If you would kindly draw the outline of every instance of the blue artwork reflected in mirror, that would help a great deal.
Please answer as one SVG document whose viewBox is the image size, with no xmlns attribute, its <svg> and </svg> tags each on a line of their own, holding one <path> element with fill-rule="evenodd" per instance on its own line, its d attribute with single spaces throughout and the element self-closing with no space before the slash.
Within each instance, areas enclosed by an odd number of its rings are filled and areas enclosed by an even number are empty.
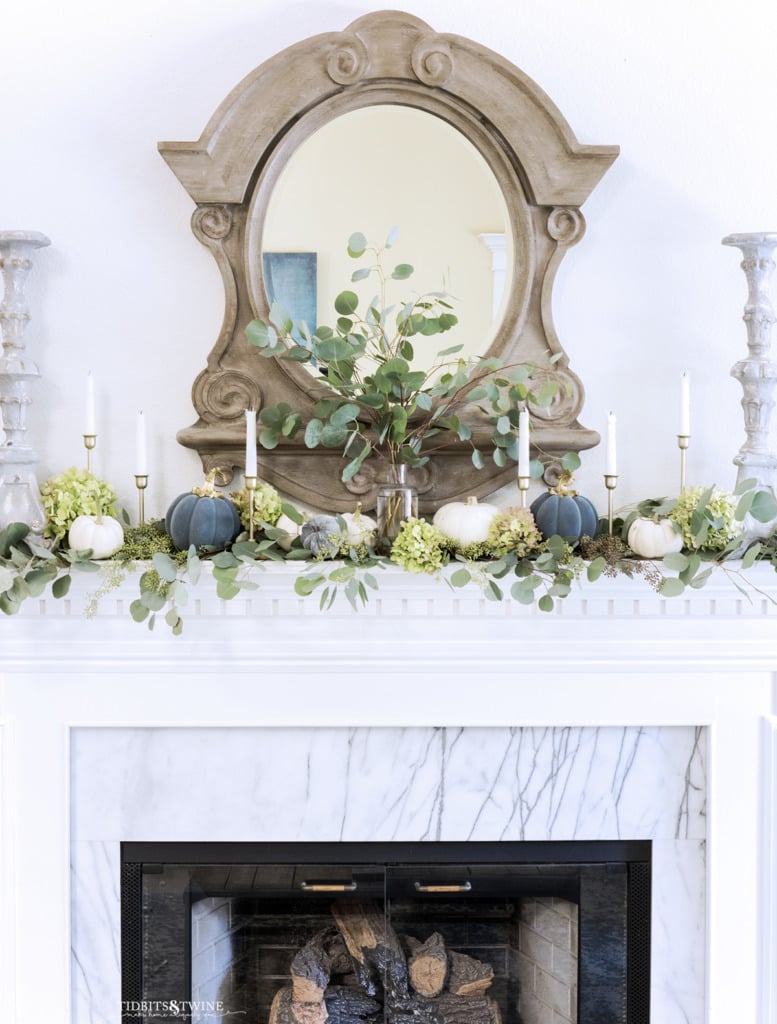
<svg viewBox="0 0 777 1024">
<path fill-rule="evenodd" d="M 317 252 L 263 252 L 262 257 L 266 292 L 270 304 L 277 302 L 285 309 L 293 322 L 304 321 L 312 334 L 317 328 Z M 298 343 L 305 345 L 304 341 L 295 328 L 293 334 Z"/>
</svg>

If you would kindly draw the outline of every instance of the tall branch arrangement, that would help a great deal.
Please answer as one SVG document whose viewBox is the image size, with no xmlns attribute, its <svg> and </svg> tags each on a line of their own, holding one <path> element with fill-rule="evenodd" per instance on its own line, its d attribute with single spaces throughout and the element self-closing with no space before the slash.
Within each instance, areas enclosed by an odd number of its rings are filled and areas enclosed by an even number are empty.
<svg viewBox="0 0 777 1024">
<path fill-rule="evenodd" d="M 451 330 L 459 323 L 446 292 L 427 292 L 399 304 L 388 304 L 389 285 L 410 279 L 414 267 L 403 262 L 388 270 L 383 266 L 386 253 L 394 244 L 398 233 L 395 227 L 382 246 L 370 244 L 362 233 L 351 234 L 346 251 L 354 259 L 368 258 L 369 262 L 352 273 L 352 283 L 376 277 L 379 293 L 360 311 L 360 298 L 352 289 L 341 292 L 333 302 L 337 318 L 333 327 L 320 325 L 312 333 L 305 322 L 295 322 L 277 302 L 270 310 L 269 322 L 258 319 L 247 325 L 246 336 L 264 356 L 312 364 L 321 375 L 312 416 L 307 419 L 284 403 L 261 410 L 260 444 L 269 449 L 303 431 L 306 447 L 341 449 L 346 462 L 341 477 L 346 481 L 355 475 L 368 457 L 376 456 L 393 465 L 416 467 L 425 464 L 435 449 L 434 437 L 452 434 L 472 447 L 472 462 L 478 469 L 485 465 L 481 444 L 486 444 L 495 463 L 500 467 L 518 459 L 519 410 L 527 404 L 546 407 L 559 390 L 550 370 L 556 357 L 550 354 L 545 368 L 529 361 L 506 367 L 497 357 L 461 357 L 462 343 L 437 351 L 427 369 L 416 369 L 412 366 L 419 344 Z M 481 412 L 484 430 L 475 437 L 465 407 L 473 406 Z"/>
</svg>

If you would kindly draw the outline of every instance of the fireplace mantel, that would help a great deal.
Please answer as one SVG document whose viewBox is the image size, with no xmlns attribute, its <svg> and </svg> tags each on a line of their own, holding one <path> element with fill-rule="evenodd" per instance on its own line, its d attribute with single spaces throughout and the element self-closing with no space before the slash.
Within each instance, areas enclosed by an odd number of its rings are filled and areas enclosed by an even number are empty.
<svg viewBox="0 0 777 1024">
<path fill-rule="evenodd" d="M 0 1018 L 5 1023 L 119 1024 L 118 1005 L 109 997 L 110 1011 L 83 1016 L 111 969 L 91 978 L 82 958 L 83 882 L 72 851 L 90 848 L 90 871 L 104 879 L 91 911 L 106 929 L 115 914 L 112 867 L 121 833 L 108 823 L 129 789 L 142 784 L 152 804 L 165 775 L 131 773 L 117 790 L 87 811 L 91 820 L 107 819 L 104 839 L 86 844 L 78 829 L 89 787 L 77 773 L 86 737 L 110 751 L 113 737 L 140 747 L 152 740 L 164 763 L 175 764 L 176 751 L 212 735 L 216 744 L 248 751 L 276 729 L 326 737 L 347 729 L 360 739 L 394 729 L 397 736 L 444 728 L 504 736 L 506 730 L 534 729 L 585 736 L 588 730 L 650 730 L 658 749 L 663 730 L 696 730 L 705 735 L 707 801 L 704 812 L 703 911 L 682 941 L 697 951 L 703 995 L 695 1001 L 683 996 L 683 978 L 673 974 L 673 938 L 660 918 L 654 924 L 657 1024 L 724 1024 L 731 1020 L 777 1024 L 777 1001 L 773 965 L 777 959 L 777 685 L 776 574 L 766 565 L 748 573 L 751 601 L 722 573 L 686 597 L 663 600 L 640 579 L 584 582 L 553 613 L 486 599 L 475 585 L 454 591 L 446 582 L 389 569 L 379 575 L 380 589 L 358 614 L 341 597 L 327 613 L 319 610 L 317 597 L 295 596 L 296 567 L 272 565 L 255 575 L 259 588 L 226 603 L 217 599 L 212 579 L 203 578 L 184 610 L 184 635 L 174 638 L 161 619 L 153 632 L 131 620 L 128 607 L 138 592 L 134 576 L 103 597 L 91 620 L 83 611 L 99 577 L 77 576 L 67 600 L 35 599 L 2 624 L 3 657 L 0 690 Z M 193 821 L 186 838 L 207 838 L 213 826 Z M 110 765 L 90 760 L 89 777 L 110 776 Z"/>
<path fill-rule="evenodd" d="M 395 662 L 414 665 L 448 663 L 489 664 L 506 672 L 517 663 L 546 670 L 552 665 L 588 664 L 593 668 L 692 664 L 698 667 L 777 668 L 777 573 L 768 565 L 756 566 L 741 577 L 736 566 L 729 573 L 719 569 L 705 587 L 665 600 L 640 577 L 601 578 L 595 582 L 581 581 L 549 614 L 506 597 L 503 601 L 488 600 L 475 582 L 456 589 L 447 583 L 456 566 L 449 566 L 436 577 L 411 575 L 395 567 L 372 571 L 380 586 L 356 612 L 341 593 L 328 611 L 319 609 L 319 591 L 306 598 L 294 594 L 294 581 L 311 566 L 270 563 L 246 575 L 257 586 L 228 601 L 218 599 L 208 567 L 181 611 L 185 622 L 182 635 L 174 638 L 160 613 L 153 630 L 130 619 L 129 606 L 138 596 L 138 573 L 132 573 L 98 600 L 89 618 L 84 612 L 102 581 L 96 574 L 76 574 L 67 599 L 54 599 L 50 594 L 26 602 L 17 616 L 3 622 L 3 664 L 14 671 L 59 671 L 68 664 L 99 669 L 148 664 L 196 672 L 210 671 L 228 661 L 230 673 L 271 661 L 319 664 L 321 647 L 341 665 L 363 666 L 385 648 Z M 334 563 L 321 563 L 321 572 L 331 572 Z"/>
</svg>

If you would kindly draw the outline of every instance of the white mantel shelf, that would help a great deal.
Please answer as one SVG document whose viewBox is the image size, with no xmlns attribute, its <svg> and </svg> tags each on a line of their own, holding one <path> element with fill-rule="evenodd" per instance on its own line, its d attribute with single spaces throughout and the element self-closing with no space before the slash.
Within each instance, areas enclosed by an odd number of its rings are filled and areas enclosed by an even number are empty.
<svg viewBox="0 0 777 1024">
<path fill-rule="evenodd" d="M 743 595 L 722 569 L 704 587 L 673 598 L 663 599 L 641 577 L 601 578 L 594 583 L 582 581 L 549 614 L 509 598 L 510 579 L 504 581 L 505 600 L 487 600 L 475 583 L 456 590 L 446 580 L 456 566 L 446 568 L 438 577 L 410 574 L 394 567 L 373 571 L 380 584 L 366 606 L 354 611 L 341 593 L 328 611 L 319 610 L 320 589 L 307 598 L 294 593 L 294 580 L 312 566 L 270 563 L 249 576 L 259 586 L 228 601 L 219 599 L 207 568 L 182 611 L 184 634 L 175 638 L 159 613 L 154 630 L 133 621 L 128 608 L 139 595 L 136 573 L 100 599 L 94 617 L 86 618 L 85 608 L 101 581 L 97 574 L 75 574 L 70 592 L 64 600 L 48 595 L 26 601 L 18 615 L 0 620 L 4 667 L 16 671 L 60 670 L 64 663 L 77 662 L 91 672 L 133 664 L 176 663 L 190 671 L 208 671 L 228 658 L 231 672 L 276 662 L 319 663 L 323 651 L 342 666 L 364 667 L 365 659 L 389 651 L 396 663 L 481 663 L 486 656 L 495 670 L 534 665 L 569 664 L 572 648 L 576 662 L 597 669 L 693 663 L 696 667 L 745 666 L 750 670 L 777 669 L 777 571 L 765 564 L 747 571 Z M 319 566 L 324 574 L 336 567 L 332 562 Z M 84 644 L 90 649 L 85 667 Z"/>
</svg>

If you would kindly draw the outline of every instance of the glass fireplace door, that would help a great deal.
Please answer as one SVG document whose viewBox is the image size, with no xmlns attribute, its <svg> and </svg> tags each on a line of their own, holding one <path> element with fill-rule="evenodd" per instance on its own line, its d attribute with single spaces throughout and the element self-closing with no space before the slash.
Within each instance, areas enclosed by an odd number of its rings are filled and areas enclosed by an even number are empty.
<svg viewBox="0 0 777 1024">
<path fill-rule="evenodd" d="M 648 1024 L 649 956 L 634 953 L 649 934 L 649 860 L 629 859 L 573 860 L 587 844 L 544 844 L 548 850 L 532 851 L 524 844 L 492 844 L 490 851 L 476 850 L 477 844 L 366 844 L 366 849 L 327 843 L 337 856 L 315 861 L 316 844 L 289 844 L 282 852 L 296 860 L 268 859 L 279 848 L 269 844 L 230 844 L 222 851 L 202 848 L 203 863 L 192 859 L 155 859 L 156 849 L 142 859 L 125 858 L 122 887 L 123 1022 L 190 1020 L 199 1024 L 242 1019 L 253 1024 L 545 1024 L 595 1020 L 600 1024 Z M 455 858 L 470 849 L 477 859 Z"/>
</svg>

